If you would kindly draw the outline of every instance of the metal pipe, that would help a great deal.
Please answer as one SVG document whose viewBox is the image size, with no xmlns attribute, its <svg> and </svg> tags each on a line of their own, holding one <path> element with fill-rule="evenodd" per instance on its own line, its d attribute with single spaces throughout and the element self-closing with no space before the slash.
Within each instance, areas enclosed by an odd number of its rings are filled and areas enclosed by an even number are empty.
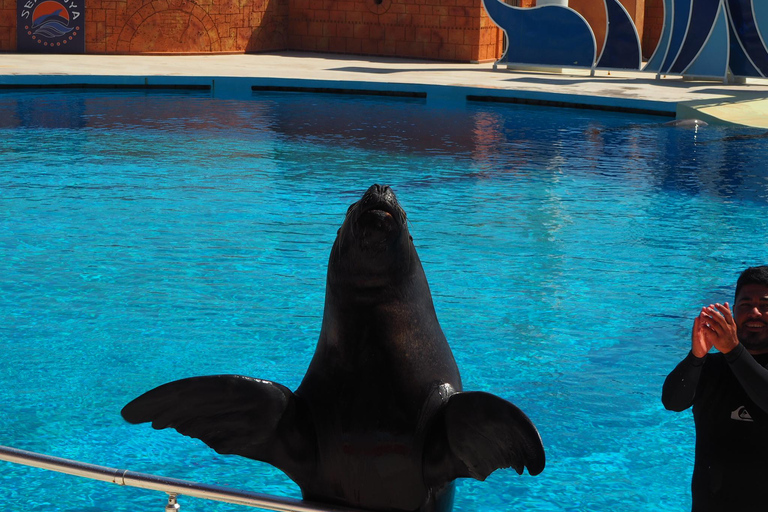
<svg viewBox="0 0 768 512">
<path fill-rule="evenodd" d="M 352 512 L 352 509 L 311 503 L 291 498 L 277 497 L 219 486 L 204 484 L 166 477 L 100 466 L 62 458 L 45 455 L 4 446 L 0 446 L 0 460 L 49 470 L 95 480 L 167 493 L 224 502 L 246 506 L 282 512 Z"/>
</svg>

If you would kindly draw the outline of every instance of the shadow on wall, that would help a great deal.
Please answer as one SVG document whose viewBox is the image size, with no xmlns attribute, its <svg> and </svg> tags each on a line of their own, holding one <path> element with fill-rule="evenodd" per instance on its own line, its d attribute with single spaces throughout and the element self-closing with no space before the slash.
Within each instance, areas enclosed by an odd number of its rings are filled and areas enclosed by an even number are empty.
<svg viewBox="0 0 768 512">
<path fill-rule="evenodd" d="M 255 0 L 253 9 L 257 12 L 252 13 L 252 29 L 247 29 L 248 36 L 244 51 L 249 52 L 284 50 L 288 48 L 287 27 L 288 23 L 287 6 L 287 0 Z"/>
</svg>

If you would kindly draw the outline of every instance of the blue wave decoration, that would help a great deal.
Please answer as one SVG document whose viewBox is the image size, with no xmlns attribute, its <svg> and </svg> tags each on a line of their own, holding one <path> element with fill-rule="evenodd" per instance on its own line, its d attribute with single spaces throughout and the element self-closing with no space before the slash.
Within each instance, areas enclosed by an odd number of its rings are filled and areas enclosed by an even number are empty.
<svg viewBox="0 0 768 512">
<path fill-rule="evenodd" d="M 607 27 L 605 41 L 601 55 L 598 60 L 597 67 L 604 68 L 639 70 L 642 63 L 641 46 L 639 37 L 636 27 L 629 14 L 618 0 L 605 0 L 607 19 Z"/>
<path fill-rule="evenodd" d="M 715 77 L 726 80 L 729 63 L 729 37 L 728 22 L 725 7 L 721 0 L 718 3 L 718 8 L 713 26 L 701 47 L 691 61 L 681 72 L 685 75 L 696 77 Z"/>
<path fill-rule="evenodd" d="M 762 77 L 762 75 L 752 62 L 745 50 L 734 27 L 732 15 L 730 13 L 730 7 L 728 7 L 729 11 L 729 19 L 731 29 L 729 32 L 729 45 L 730 49 L 729 66 L 731 72 L 734 76 L 751 77 Z"/>
<path fill-rule="evenodd" d="M 722 0 L 697 0 L 693 2 L 689 21 L 685 39 L 675 60 L 669 68 L 669 72 L 674 73 L 680 73 L 684 72 L 686 68 L 690 66 L 707 41 L 717 21 L 721 6 Z"/>
<path fill-rule="evenodd" d="M 662 30 L 657 46 L 651 57 L 646 64 L 644 71 L 660 72 L 662 64 L 665 59 L 669 49 L 673 23 L 674 5 L 673 0 L 664 0 L 663 4 L 664 10 L 664 14 Z"/>
<path fill-rule="evenodd" d="M 48 20 L 33 32 L 37 36 L 41 36 L 47 38 L 54 38 L 63 36 L 72 31 L 74 29 L 58 20 Z"/>
<path fill-rule="evenodd" d="M 741 62 L 742 66 L 736 64 L 731 66 L 743 69 L 731 69 L 734 73 L 747 71 L 750 67 L 747 62 L 763 76 L 768 76 L 768 51 L 765 46 L 756 17 L 757 13 L 763 14 L 760 9 L 755 10 L 752 0 L 728 0 L 728 6 L 732 27 L 735 31 L 738 42 L 743 53 L 737 52 L 740 57 L 744 57 L 745 61 Z"/>
<path fill-rule="evenodd" d="M 664 0 L 664 22 L 657 47 L 643 70 L 656 72 L 658 77 L 662 74 L 680 74 L 687 76 L 715 77 L 728 81 L 729 72 L 734 76 L 768 76 L 768 0 Z M 501 61 L 514 65 L 607 68 L 620 69 L 641 69 L 641 51 L 640 42 L 634 22 L 619 0 L 603 0 L 606 9 L 607 27 L 602 53 L 595 61 L 595 37 L 586 20 L 576 11 L 566 6 L 548 5 L 531 8 L 522 8 L 508 5 L 502 0 L 483 0 L 483 5 L 492 21 L 504 31 L 508 44 Z"/>
<path fill-rule="evenodd" d="M 483 4 L 491 20 L 506 33 L 508 42 L 507 49 L 502 59 L 511 64 L 518 64 L 571 67 L 590 67 L 594 65 L 596 50 L 595 37 L 586 20 L 574 10 L 567 7 L 552 5 L 529 8 L 521 8 L 508 5 L 498 0 L 483 0 Z"/>
<path fill-rule="evenodd" d="M 685 39 L 687 35 L 693 0 L 673 0 L 673 14 L 671 32 L 667 52 L 664 60 L 660 68 L 660 73 L 667 73 L 678 55 Z"/>
</svg>

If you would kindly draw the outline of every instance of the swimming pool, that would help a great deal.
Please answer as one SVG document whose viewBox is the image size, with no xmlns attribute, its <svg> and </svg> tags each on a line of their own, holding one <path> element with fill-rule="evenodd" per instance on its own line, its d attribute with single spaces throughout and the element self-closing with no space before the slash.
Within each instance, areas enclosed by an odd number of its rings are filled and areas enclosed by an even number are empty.
<svg viewBox="0 0 768 512">
<path fill-rule="evenodd" d="M 230 101 L 190 93 L 36 92 L 0 94 L 0 259 L 4 273 L 0 290 L 0 399 L 3 425 L 0 444 L 103 465 L 299 498 L 297 486 L 269 465 L 216 454 L 201 443 L 170 432 L 125 424 L 118 413 L 126 402 L 155 385 L 187 376 L 234 372 L 274 380 L 295 390 L 309 363 L 320 327 L 327 256 L 346 209 L 373 182 L 390 184 L 409 215 L 410 228 L 430 283 L 437 313 L 463 375 L 465 389 L 489 391 L 517 403 L 539 427 L 547 453 L 547 468 L 538 478 L 498 470 L 485 483 L 459 480 L 455 511 L 530 511 L 687 510 L 693 457 L 692 415 L 665 412 L 659 400 L 663 378 L 687 352 L 690 325 L 701 304 L 731 299 L 735 279 L 744 266 L 765 262 L 768 195 L 767 139 L 743 138 L 755 131 L 709 127 L 697 132 L 660 126 L 667 119 L 575 110 L 479 104 L 437 109 L 418 100 L 265 93 Z M 0 463 L 0 509 L 160 511 L 165 501 L 161 495 Z M 244 508 L 181 498 L 183 510 L 240 510 Z"/>
</svg>

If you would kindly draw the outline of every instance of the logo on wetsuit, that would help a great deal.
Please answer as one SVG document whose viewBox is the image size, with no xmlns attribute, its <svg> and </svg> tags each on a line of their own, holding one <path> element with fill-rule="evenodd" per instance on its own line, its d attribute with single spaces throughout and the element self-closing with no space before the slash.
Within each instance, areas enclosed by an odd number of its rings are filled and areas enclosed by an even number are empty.
<svg viewBox="0 0 768 512">
<path fill-rule="evenodd" d="M 744 406 L 740 406 L 735 410 L 731 412 L 731 419 L 738 421 L 754 422 L 753 419 Z"/>
</svg>

